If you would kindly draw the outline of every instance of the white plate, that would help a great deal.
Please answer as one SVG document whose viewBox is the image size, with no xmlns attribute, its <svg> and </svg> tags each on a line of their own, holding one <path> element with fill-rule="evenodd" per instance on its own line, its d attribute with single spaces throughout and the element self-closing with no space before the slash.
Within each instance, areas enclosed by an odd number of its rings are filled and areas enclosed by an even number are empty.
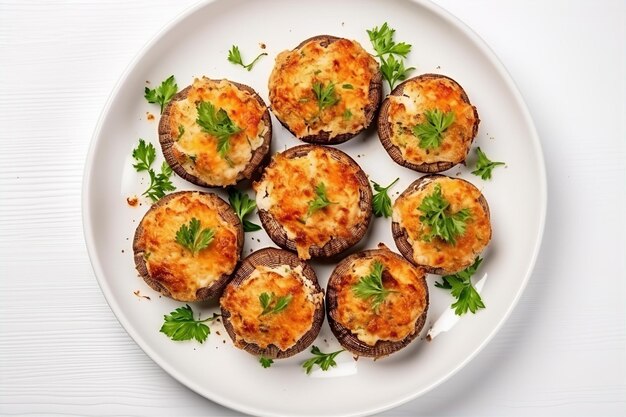
<svg viewBox="0 0 626 417">
<path fill-rule="evenodd" d="M 96 129 L 86 165 L 83 193 L 83 209 L 85 236 L 94 270 L 106 298 L 124 328 L 142 349 L 173 377 L 200 394 L 219 403 L 247 413 L 273 415 L 356 415 L 376 412 L 399 405 L 435 387 L 466 364 L 491 339 L 513 309 L 531 273 L 540 244 L 546 210 L 546 180 L 540 144 L 525 104 L 507 72 L 486 45 L 461 22 L 430 3 L 414 1 L 312 0 L 295 2 L 287 0 L 246 1 L 221 0 L 200 4 L 180 16 L 150 42 L 128 68 L 112 94 Z M 147 79 L 154 86 L 173 73 L 180 88 L 191 83 L 193 76 L 224 77 L 250 85 L 267 101 L 267 81 L 276 53 L 296 46 L 301 40 L 317 34 L 329 34 L 355 39 L 371 51 L 366 30 L 386 21 L 397 30 L 396 39 L 414 45 L 407 63 L 418 68 L 412 75 L 434 71 L 454 78 L 464 87 L 482 119 L 476 144 L 495 160 L 507 161 L 507 168 L 496 168 L 493 180 L 486 183 L 463 167 L 446 172 L 467 179 L 481 188 L 491 207 L 494 234 L 480 271 L 490 274 L 482 294 L 487 308 L 474 315 L 466 315 L 454 329 L 429 343 L 420 339 L 391 357 L 375 362 L 361 358 L 356 364 L 348 353 L 338 356 L 339 370 L 307 377 L 298 365 L 309 356 L 307 351 L 264 370 L 254 357 L 234 347 L 219 324 L 213 327 L 207 343 L 173 342 L 159 332 L 163 316 L 181 304 L 158 296 L 138 278 L 133 264 L 131 243 L 135 227 L 149 206 L 146 200 L 138 209 L 126 205 L 126 197 L 143 192 L 148 178 L 132 169 L 131 151 L 141 136 L 158 146 L 157 121 L 147 121 L 146 111 L 158 115 L 158 106 L 146 103 L 142 93 Z M 398 177 L 402 178 L 392 191 L 400 192 L 419 175 L 394 163 L 386 153 L 373 130 L 338 147 L 353 156 L 374 181 L 386 184 Z M 266 43 L 268 53 L 250 73 L 227 62 L 227 52 L 233 43 L 239 45 L 246 61 L 260 52 L 259 43 Z M 357 249 L 372 248 L 381 240 L 394 250 L 389 219 L 374 219 L 370 233 Z M 433 285 L 435 277 L 429 277 L 431 308 L 425 329 L 452 303 L 449 294 Z M 273 152 L 299 143 L 274 119 Z M 273 244 L 264 231 L 246 234 L 244 253 Z M 316 343 L 324 352 L 338 347 L 326 323 Z M 326 284 L 332 265 L 313 262 L 322 286 Z M 176 177 L 175 184 L 179 190 L 199 188 Z M 193 307 L 205 317 L 216 308 L 206 304 Z M 151 297 L 151 302 L 133 295 L 136 290 Z"/>
</svg>

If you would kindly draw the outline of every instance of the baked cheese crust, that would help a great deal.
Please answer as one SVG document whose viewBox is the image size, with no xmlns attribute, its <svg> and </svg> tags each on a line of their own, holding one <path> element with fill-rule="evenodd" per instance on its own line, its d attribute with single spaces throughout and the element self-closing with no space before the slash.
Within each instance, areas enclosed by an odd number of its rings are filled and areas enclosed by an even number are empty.
<svg viewBox="0 0 626 417">
<path fill-rule="evenodd" d="M 269 80 L 269 94 L 272 110 L 276 116 L 298 138 L 319 134 L 323 131 L 330 133 L 329 140 L 341 134 L 358 133 L 368 125 L 365 108 L 369 103 L 370 83 L 379 70 L 377 61 L 366 52 L 358 42 L 345 39 L 340 39 L 323 46 L 330 41 L 323 39 L 314 39 L 291 51 L 285 51 L 279 54 Z M 320 83 L 324 86 L 334 85 L 334 91 L 339 100 L 336 104 L 324 108 L 321 112 L 313 89 L 314 83 Z"/>
<path fill-rule="evenodd" d="M 242 347 L 249 343 L 253 343 L 264 349 L 271 345 L 275 346 L 284 351 L 292 347 L 312 328 L 314 321 L 314 312 L 323 304 L 323 294 L 317 291 L 312 283 L 303 275 L 302 266 L 292 267 L 288 265 L 281 265 L 273 267 L 257 266 L 250 276 L 238 286 L 228 285 L 220 301 L 222 307 L 230 313 L 230 321 L 236 336 L 235 345 Z M 263 309 L 259 297 L 264 292 L 278 297 L 291 296 L 291 300 L 285 309 L 279 312 L 262 315 Z"/>
<path fill-rule="evenodd" d="M 399 95 L 390 95 L 387 121 L 391 128 L 390 142 L 400 149 L 403 158 L 407 161 L 417 165 L 425 163 L 446 162 L 459 163 L 465 160 L 471 144 L 475 135 L 476 126 L 479 122 L 476 116 L 475 109 L 468 101 L 462 88 L 454 81 L 446 77 L 440 76 L 425 75 L 405 82 L 403 92 Z M 426 120 L 424 113 L 427 109 L 431 111 L 437 109 L 445 113 L 450 111 L 454 112 L 455 117 L 454 121 L 442 135 L 443 139 L 439 148 L 425 149 L 419 146 L 420 139 L 414 135 L 413 128 Z"/>
<path fill-rule="evenodd" d="M 225 221 L 218 212 L 217 196 L 191 192 L 178 194 L 162 205 L 153 207 L 145 216 L 139 227 L 143 230 L 138 238 L 137 246 L 144 249 L 144 259 L 150 278 L 163 286 L 171 293 L 171 297 L 180 301 L 197 301 L 196 293 L 200 288 L 209 287 L 224 274 L 229 275 L 233 273 L 239 258 L 238 231 L 236 226 Z M 180 227 L 189 223 L 192 218 L 199 219 L 202 229 L 209 228 L 214 229 L 214 237 L 208 247 L 198 252 L 195 256 L 187 249 L 176 242 L 176 234 Z"/>
<path fill-rule="evenodd" d="M 491 226 L 488 212 L 479 201 L 482 195 L 476 187 L 466 181 L 442 176 L 437 176 L 421 189 L 399 197 L 394 204 L 393 213 L 393 221 L 398 223 L 408 234 L 408 240 L 413 249 L 413 259 L 417 264 L 450 271 L 459 271 L 472 264 L 475 258 L 486 246 L 491 238 Z M 456 237 L 455 244 L 447 243 L 441 239 L 436 237 L 429 242 L 423 240 L 422 236 L 430 231 L 430 227 L 424 224 L 419 220 L 422 213 L 419 208 L 424 198 L 433 193 L 437 184 L 441 185 L 441 191 L 444 199 L 450 203 L 449 212 L 455 213 L 465 208 L 469 209 L 471 217 L 466 224 L 465 234 Z"/>
<path fill-rule="evenodd" d="M 270 164 L 266 169 L 260 181 L 254 184 L 258 209 L 267 211 L 284 229 L 288 238 L 294 242 L 300 259 L 310 259 L 309 249 L 314 245 L 321 248 L 333 238 L 351 238 L 356 227 L 367 219 L 368 214 L 359 207 L 361 185 L 356 174 L 363 173 L 356 164 L 340 161 L 333 157 L 330 150 L 320 146 L 315 146 L 305 155 L 293 158 L 286 157 L 281 153 L 275 154 Z M 327 197 L 331 204 L 308 215 L 309 204 L 316 196 L 316 188 L 321 182 L 325 185 Z"/>
<path fill-rule="evenodd" d="M 398 256 L 388 251 L 377 251 L 376 255 L 363 258 L 357 258 L 352 261 L 343 275 L 339 276 L 335 287 L 337 295 L 337 306 L 334 316 L 335 320 L 349 330 L 360 340 L 368 345 L 373 346 L 379 341 L 400 341 L 415 332 L 416 322 L 428 307 L 428 291 L 424 280 L 422 271 Z M 386 296 L 376 312 L 372 307 L 369 299 L 360 298 L 355 295 L 353 288 L 361 278 L 370 274 L 372 265 L 376 261 L 381 262 L 384 266 L 382 283 L 385 289 L 394 291 Z"/>
<path fill-rule="evenodd" d="M 266 107 L 261 105 L 254 95 L 239 88 L 227 80 L 213 80 L 203 77 L 195 79 L 188 90 L 186 98 L 171 102 L 169 113 L 169 128 L 171 136 L 175 141 L 172 147 L 173 156 L 185 171 L 211 185 L 226 186 L 236 184 L 239 175 L 251 161 L 254 151 L 263 144 L 264 136 L 270 128 L 263 119 Z M 228 138 L 230 146 L 225 158 L 218 153 L 218 139 L 203 130 L 196 120 L 198 116 L 197 104 L 204 101 L 212 103 L 216 111 L 224 109 L 234 124 L 242 130 Z"/>
</svg>

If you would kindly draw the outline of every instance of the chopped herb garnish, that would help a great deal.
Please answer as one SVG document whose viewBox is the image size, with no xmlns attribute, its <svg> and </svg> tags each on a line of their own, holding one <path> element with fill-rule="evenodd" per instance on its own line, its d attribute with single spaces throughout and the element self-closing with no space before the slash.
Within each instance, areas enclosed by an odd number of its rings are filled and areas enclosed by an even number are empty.
<svg viewBox="0 0 626 417">
<path fill-rule="evenodd" d="M 278 297 L 273 293 L 262 292 L 259 297 L 259 301 L 263 309 L 260 316 L 263 316 L 269 314 L 275 314 L 280 312 L 287 308 L 292 299 L 291 293 L 285 296 Z"/>
<path fill-rule="evenodd" d="M 343 114 L 343 119 L 346 120 L 346 121 L 351 119 L 352 117 L 352 113 L 349 109 L 345 109 L 344 113 Z"/>
<path fill-rule="evenodd" d="M 438 109 L 426 110 L 424 114 L 426 120 L 413 128 L 413 134 L 419 138 L 419 146 L 424 149 L 431 149 L 439 147 L 443 140 L 443 133 L 451 126 L 455 119 L 455 114 L 451 111 L 444 113 Z"/>
<path fill-rule="evenodd" d="M 228 56 L 228 60 L 232 63 L 237 65 L 241 65 L 241 66 L 249 71 L 251 71 L 253 67 L 260 58 L 269 54 L 264 52 L 259 54 L 250 64 L 245 65 L 243 62 L 240 51 L 238 46 L 233 45 L 229 51 Z"/>
<path fill-rule="evenodd" d="M 336 95 L 334 87 L 335 87 L 334 83 L 330 82 L 325 86 L 320 82 L 315 82 L 312 87 L 312 90 L 316 99 L 318 103 L 318 111 L 314 118 L 315 120 L 323 110 L 336 104 L 340 101 L 340 98 Z"/>
<path fill-rule="evenodd" d="M 223 108 L 216 110 L 212 103 L 205 101 L 201 101 L 197 106 L 198 117 L 196 121 L 203 131 L 217 138 L 217 150 L 221 157 L 229 161 L 227 154 L 230 148 L 230 137 L 242 131 L 242 129 L 235 125 Z"/>
<path fill-rule="evenodd" d="M 273 359 L 267 358 L 263 356 L 262 355 L 259 359 L 259 361 L 263 368 L 269 368 L 274 363 Z"/>
<path fill-rule="evenodd" d="M 470 311 L 475 314 L 477 310 L 485 307 L 480 295 L 472 284 L 471 277 L 477 270 L 483 259 L 477 257 L 471 266 L 456 274 L 442 277 L 442 282 L 435 282 L 436 287 L 444 289 L 450 289 L 452 295 L 458 300 L 450 306 L 454 308 L 457 315 L 462 315 Z"/>
<path fill-rule="evenodd" d="M 256 208 L 256 202 L 245 193 L 233 187 L 228 189 L 229 198 L 229 202 L 242 222 L 244 230 L 244 232 L 251 232 L 261 230 L 260 226 L 243 218 L 252 213 Z"/>
<path fill-rule="evenodd" d="M 384 265 L 379 261 L 377 260 L 371 263 L 370 273 L 366 276 L 361 277 L 357 283 L 353 285 L 352 289 L 355 295 L 360 298 L 367 299 L 370 301 L 372 309 L 377 313 L 380 306 L 388 295 L 397 291 L 385 289 L 383 285 L 382 276 L 384 269 Z"/>
<path fill-rule="evenodd" d="M 178 308 L 169 314 L 164 316 L 164 322 L 160 331 L 175 341 L 189 340 L 194 339 L 202 344 L 210 333 L 210 328 L 204 323 L 208 321 L 212 321 L 220 316 L 214 313 L 212 317 L 202 320 L 195 320 L 193 310 L 188 304 L 183 307 Z"/>
<path fill-rule="evenodd" d="M 150 143 L 146 143 L 143 139 L 139 139 L 139 145 L 132 152 L 132 157 L 138 162 L 132 166 L 139 172 L 149 170 L 156 157 L 156 151 L 154 146 Z"/>
<path fill-rule="evenodd" d="M 154 89 L 150 89 L 147 87 L 145 87 L 144 96 L 149 103 L 156 103 L 160 105 L 160 113 L 163 113 L 164 106 L 170 101 L 173 96 L 177 93 L 178 89 L 174 76 L 173 75 L 162 82 L 160 86 Z"/>
<path fill-rule="evenodd" d="M 378 26 L 371 30 L 367 30 L 369 38 L 376 53 L 381 62 L 381 73 L 389 85 L 392 91 L 397 81 L 405 80 L 410 72 L 416 68 L 405 68 L 403 59 L 397 59 L 393 56 L 396 55 L 405 58 L 411 50 L 411 45 L 403 42 L 397 44 L 393 39 L 396 30 L 389 27 L 386 21 L 379 30 Z"/>
<path fill-rule="evenodd" d="M 328 354 L 321 352 L 319 348 L 314 345 L 311 349 L 311 353 L 316 356 L 305 361 L 302 365 L 308 375 L 312 370 L 314 365 L 318 365 L 323 371 L 327 371 L 331 367 L 336 366 L 335 357 L 339 354 L 345 351 L 344 349 L 334 352 Z"/>
<path fill-rule="evenodd" d="M 386 187 L 381 187 L 377 182 L 372 181 L 375 192 L 372 202 L 373 212 L 376 217 L 382 217 L 389 218 L 392 214 L 392 207 L 391 200 L 388 194 L 388 190 L 400 179 L 396 178 L 393 182 Z"/>
<path fill-rule="evenodd" d="M 185 129 L 183 125 L 179 125 L 178 128 L 178 135 L 177 139 L 180 139 L 183 135 L 185 133 Z"/>
<path fill-rule="evenodd" d="M 181 225 L 179 229 L 176 233 L 175 241 L 190 251 L 195 256 L 200 251 L 208 247 L 214 238 L 215 231 L 210 228 L 201 229 L 201 224 L 199 220 L 194 217 L 191 220 L 188 225 L 186 224 Z"/>
<path fill-rule="evenodd" d="M 488 180 L 491 179 L 492 171 L 496 166 L 505 165 L 505 162 L 494 162 L 490 160 L 482 150 L 478 147 L 476 151 L 478 158 L 476 168 L 472 173 L 473 174 L 479 176 L 484 180 Z"/>
<path fill-rule="evenodd" d="M 422 224 L 430 227 L 430 231 L 422 236 L 423 241 L 431 241 L 434 237 L 438 237 L 447 243 L 456 244 L 456 237 L 463 235 L 466 230 L 466 223 L 471 217 L 469 209 L 465 208 L 451 215 L 448 211 L 450 203 L 443 197 L 440 184 L 436 184 L 433 193 L 424 198 L 418 209 L 423 213 L 419 218 Z"/>
<path fill-rule="evenodd" d="M 319 182 L 315 188 L 315 198 L 308 203 L 307 218 L 319 210 L 324 208 L 332 204 L 337 204 L 336 202 L 332 202 L 328 200 L 326 188 L 324 182 Z"/>
<path fill-rule="evenodd" d="M 352 84 L 346 83 L 347 84 L 343 84 L 342 87 L 344 89 L 352 89 L 354 88 Z"/>
</svg>

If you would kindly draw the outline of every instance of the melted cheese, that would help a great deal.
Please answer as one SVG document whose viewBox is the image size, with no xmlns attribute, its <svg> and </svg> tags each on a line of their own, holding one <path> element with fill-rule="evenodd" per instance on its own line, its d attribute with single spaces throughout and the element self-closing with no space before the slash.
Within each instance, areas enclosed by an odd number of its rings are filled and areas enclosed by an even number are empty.
<svg viewBox="0 0 626 417">
<path fill-rule="evenodd" d="M 241 347 L 248 343 L 253 343 L 264 349 L 273 344 L 283 351 L 285 351 L 295 345 L 312 327 L 314 320 L 314 313 L 323 301 L 323 293 L 315 291 L 315 286 L 302 274 L 302 265 L 294 268 L 288 265 L 282 265 L 271 268 L 266 266 L 258 266 L 244 282 L 237 287 L 229 284 L 220 301 L 222 306 L 231 313 L 230 321 L 236 334 L 236 345 Z M 261 315 L 263 308 L 258 297 L 264 292 L 269 294 L 274 293 L 276 298 L 291 295 L 291 300 L 285 309 L 280 312 Z"/>
<path fill-rule="evenodd" d="M 391 126 L 392 132 L 390 140 L 401 152 L 404 159 L 409 162 L 416 164 L 440 162 L 448 162 L 459 163 L 465 159 L 472 141 L 474 125 L 478 123 L 472 106 L 463 100 L 461 87 L 453 81 L 446 78 L 428 78 L 407 82 L 401 96 L 389 96 L 388 122 Z M 444 112 L 453 111 L 455 115 L 454 121 L 443 134 L 443 140 L 439 148 L 429 149 L 424 149 L 419 146 L 419 138 L 413 134 L 413 127 L 425 121 L 424 111 L 438 109 Z"/>
<path fill-rule="evenodd" d="M 304 156 L 296 158 L 287 158 L 280 154 L 276 154 L 265 172 L 261 181 L 255 184 L 257 208 L 268 211 L 287 233 L 288 238 L 295 242 L 298 254 L 301 259 L 310 259 L 309 248 L 314 245 L 322 247 L 333 237 L 347 238 L 352 236 L 352 230 L 365 219 L 366 213 L 359 208 L 360 191 L 357 175 L 359 168 L 355 165 L 337 161 L 326 148 L 316 147 Z M 320 183 L 325 183 L 327 199 L 335 204 L 331 204 L 308 216 L 308 204 L 316 197 L 315 188 Z"/>
<path fill-rule="evenodd" d="M 204 77 L 195 80 L 190 89 L 186 99 L 172 103 L 170 115 L 170 131 L 172 138 L 177 138 L 172 149 L 174 156 L 187 172 L 212 185 L 225 186 L 235 184 L 238 176 L 250 162 L 253 152 L 262 145 L 264 136 L 269 128 L 262 119 L 265 109 L 250 92 L 241 90 L 227 80 L 214 81 Z M 217 150 L 217 138 L 205 132 L 197 123 L 197 104 L 202 101 L 209 101 L 217 110 L 224 109 L 234 124 L 243 130 L 229 138 L 230 148 L 227 155 L 228 160 L 220 155 Z"/>
<path fill-rule="evenodd" d="M 393 214 L 393 221 L 398 222 L 400 226 L 408 232 L 408 240 L 413 249 L 413 258 L 418 264 L 443 269 L 450 272 L 457 272 L 472 264 L 476 255 L 481 252 L 488 243 L 491 237 L 491 227 L 488 215 L 478 201 L 481 195 L 480 191 L 472 185 L 464 181 L 446 177 L 439 177 L 432 181 L 423 189 L 397 199 L 394 205 Z M 449 212 L 455 213 L 465 208 L 469 209 L 471 213 L 471 218 L 466 224 L 466 230 L 463 235 L 456 237 L 455 244 L 448 243 L 438 238 L 434 238 L 429 242 L 424 241 L 421 236 L 430 231 L 430 227 L 421 223 L 419 217 L 423 214 L 418 208 L 425 197 L 433 193 L 436 184 L 440 184 L 443 198 L 450 203 Z"/>
<path fill-rule="evenodd" d="M 392 341 L 401 341 L 415 331 L 416 322 L 427 307 L 427 288 L 423 279 L 423 273 L 417 268 L 385 251 L 380 251 L 375 256 L 353 260 L 348 269 L 348 273 L 339 277 L 337 287 L 337 308 L 335 314 L 335 319 L 354 334 L 358 339 L 371 346 L 375 345 L 379 340 Z M 374 261 L 379 261 L 384 265 L 383 280 L 383 287 L 388 290 L 397 291 L 387 295 L 377 312 L 372 308 L 370 300 L 357 297 L 354 292 L 353 287 L 364 276 L 369 275 Z"/>
<path fill-rule="evenodd" d="M 238 261 L 238 231 L 236 227 L 222 219 L 213 200 L 198 193 L 187 193 L 173 198 L 164 205 L 149 211 L 142 221 L 143 232 L 140 238 L 140 243 L 145 249 L 144 257 L 150 277 L 170 291 L 172 298 L 181 301 L 196 301 L 196 290 L 209 286 L 224 274 L 232 274 Z M 213 240 L 208 247 L 198 252 L 195 256 L 187 249 L 176 242 L 176 233 L 183 224 L 188 224 L 193 217 L 200 221 L 202 228 L 212 228 L 215 232 Z"/>
<path fill-rule="evenodd" d="M 365 108 L 369 102 L 369 88 L 372 78 L 378 71 L 378 63 L 355 41 L 340 39 L 325 47 L 321 46 L 321 40 L 312 41 L 293 51 L 285 51 L 279 54 L 269 80 L 269 96 L 273 112 L 298 138 L 318 134 L 322 131 L 330 132 L 330 139 L 341 134 L 358 132 L 366 126 Z M 334 83 L 334 90 L 339 102 L 319 112 L 318 102 L 312 88 L 315 83 L 320 83 L 324 86 Z"/>
</svg>

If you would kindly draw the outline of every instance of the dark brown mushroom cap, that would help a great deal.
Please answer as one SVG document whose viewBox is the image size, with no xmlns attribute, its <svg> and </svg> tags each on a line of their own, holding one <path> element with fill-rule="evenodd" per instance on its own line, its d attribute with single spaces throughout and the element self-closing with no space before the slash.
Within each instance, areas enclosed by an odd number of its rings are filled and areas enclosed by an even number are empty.
<svg viewBox="0 0 626 417">
<path fill-rule="evenodd" d="M 302 274 L 314 288 L 314 294 L 324 294 L 319 284 L 315 272 L 312 267 L 292 253 L 284 250 L 267 247 L 254 252 L 242 261 L 233 278 L 228 286 L 235 289 L 245 282 L 258 266 L 276 267 L 282 265 L 289 265 L 292 269 L 302 265 Z M 309 330 L 299 339 L 295 345 L 284 351 L 273 344 L 264 349 L 254 343 L 248 343 L 242 340 L 240 342 L 240 347 L 251 354 L 268 358 L 286 358 L 294 355 L 308 348 L 318 335 L 324 320 L 324 305 L 323 301 L 316 305 L 310 330 Z M 221 309 L 224 327 L 236 346 L 237 344 L 237 336 L 234 328 L 230 320 L 231 312 L 221 305 Z"/>
<path fill-rule="evenodd" d="M 362 222 L 355 225 L 352 229 L 349 238 L 333 237 L 322 247 L 314 245 L 310 247 L 309 252 L 312 258 L 328 258 L 338 254 L 358 243 L 367 232 L 371 220 L 372 210 L 372 193 L 367 176 L 356 162 L 347 154 L 335 148 L 312 145 L 300 145 L 286 150 L 281 154 L 287 158 L 296 158 L 304 156 L 314 149 L 321 149 L 325 152 L 329 153 L 332 158 L 342 163 L 350 164 L 357 168 L 356 175 L 359 185 L 359 208 L 365 215 Z M 295 241 L 290 239 L 282 226 L 269 211 L 260 209 L 258 212 L 262 225 L 272 240 L 280 247 L 292 251 L 297 252 Z"/>
<path fill-rule="evenodd" d="M 144 258 L 145 248 L 141 241 L 144 230 L 143 225 L 143 221 L 149 213 L 165 205 L 171 200 L 185 194 L 199 193 L 204 198 L 212 200 L 218 208 L 218 212 L 221 218 L 228 223 L 233 225 L 237 230 L 237 259 L 239 259 L 243 249 L 244 233 L 242 224 L 239 218 L 231 206 L 215 194 L 198 191 L 181 191 L 169 194 L 157 201 L 145 214 L 136 230 L 133 241 L 133 248 L 135 265 L 138 272 L 143 279 L 151 288 L 165 296 L 172 298 L 170 291 L 159 282 L 151 277 L 146 264 L 146 259 Z M 222 274 L 219 278 L 212 282 L 210 286 L 199 288 L 196 292 L 196 299 L 192 301 L 202 301 L 219 296 L 230 278 L 232 274 Z"/>
<path fill-rule="evenodd" d="M 192 86 L 190 85 L 179 92 L 172 98 L 165 108 L 161 116 L 158 129 L 159 139 L 165 159 L 175 173 L 184 179 L 199 186 L 212 188 L 221 187 L 226 187 L 234 184 L 221 185 L 211 184 L 185 170 L 184 166 L 175 157 L 173 151 L 173 147 L 178 139 L 172 135 L 170 118 L 173 104 L 178 101 L 186 99 Z M 269 155 L 272 133 L 272 125 L 269 110 L 265 103 L 255 90 L 246 85 L 226 80 L 235 86 L 240 90 L 250 93 L 259 104 L 265 108 L 262 118 L 262 122 L 269 128 L 263 137 L 263 143 L 257 149 L 252 152 L 251 158 L 244 170 L 239 173 L 236 180 L 238 182 L 244 180 L 253 178 L 256 173 L 261 170 L 264 165 L 269 160 L 265 157 Z M 222 80 L 210 80 L 216 82 L 218 82 Z"/>
<path fill-rule="evenodd" d="M 382 253 L 393 256 L 404 263 L 408 262 L 398 254 L 392 252 L 383 245 L 379 244 L 380 249 L 372 250 L 368 250 L 356 253 L 342 260 L 336 267 L 330 277 L 328 282 L 326 300 L 328 322 L 333 333 L 341 345 L 346 349 L 359 356 L 379 358 L 389 355 L 405 347 L 419 335 L 425 323 L 429 304 L 428 287 L 426 282 L 424 273 L 420 270 L 420 282 L 425 290 L 426 298 L 426 303 L 423 313 L 416 319 L 415 326 L 415 330 L 400 341 L 378 340 L 374 346 L 369 345 L 363 342 L 349 329 L 337 321 L 334 316 L 337 314 L 338 302 L 338 285 L 342 276 L 349 273 L 350 266 L 354 260 L 359 259 L 375 257 Z"/>
<path fill-rule="evenodd" d="M 437 162 L 416 164 L 405 160 L 400 149 L 390 141 L 393 133 L 392 124 L 388 119 L 390 103 L 389 96 L 401 96 L 403 94 L 405 87 L 412 83 L 433 79 L 446 79 L 452 81 L 458 88 L 461 94 L 463 101 L 469 105 L 471 104 L 465 91 L 456 81 L 449 77 L 438 74 L 423 74 L 407 80 L 398 85 L 382 103 L 378 117 L 378 136 L 383 146 L 394 161 L 400 165 L 419 172 L 430 173 L 437 173 L 447 170 L 464 161 L 462 160 L 454 162 L 442 161 Z M 471 139 L 467 144 L 466 157 L 472 143 L 477 133 L 480 120 L 476 108 L 472 106 L 474 112 L 475 120 L 473 127 Z"/>
<path fill-rule="evenodd" d="M 414 259 L 413 252 L 413 248 L 408 239 L 409 237 L 407 232 L 397 221 L 392 221 L 392 234 L 397 247 L 401 254 L 408 260 L 414 264 L 423 268 L 428 273 L 439 275 L 445 275 L 455 273 L 470 265 L 466 265 L 458 270 L 454 271 L 449 271 L 442 268 L 437 268 L 427 265 L 421 265 Z M 450 178 L 444 175 L 436 174 L 422 176 L 412 183 L 399 195 L 396 201 L 413 193 L 414 192 L 423 190 L 427 185 L 438 178 Z M 488 219 L 490 218 L 490 211 L 486 200 L 481 193 L 478 202 L 484 210 Z M 469 182 L 460 178 L 451 178 L 457 181 L 462 181 L 470 185 L 475 188 L 475 186 Z"/>
<path fill-rule="evenodd" d="M 382 74 L 379 68 L 372 78 L 369 85 L 368 102 L 364 109 L 366 121 L 363 128 L 357 132 L 341 134 L 330 138 L 331 132 L 323 131 L 313 135 L 307 135 L 298 139 L 310 143 L 328 145 L 340 144 L 356 136 L 369 127 L 374 119 L 382 98 Z M 320 41 L 320 45 L 325 48 L 329 45 L 343 38 L 327 35 L 317 35 L 301 42 L 294 50 L 299 49 L 311 42 Z M 275 114 L 280 123 L 295 136 L 298 137 L 284 121 Z"/>
</svg>

